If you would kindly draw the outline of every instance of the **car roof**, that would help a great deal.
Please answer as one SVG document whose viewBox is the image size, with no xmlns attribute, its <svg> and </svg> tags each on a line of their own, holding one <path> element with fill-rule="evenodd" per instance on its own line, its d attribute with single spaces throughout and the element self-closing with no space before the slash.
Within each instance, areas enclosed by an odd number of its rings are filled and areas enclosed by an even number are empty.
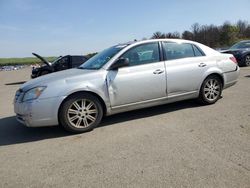
<svg viewBox="0 0 250 188">
<path fill-rule="evenodd" d="M 129 46 L 134 44 L 137 45 L 135 44 L 140 44 L 152 42 L 162 42 L 160 41 L 165 42 L 163 41 L 168 42 L 183 43 L 190 43 L 198 45 L 200 45 L 200 43 L 194 41 L 181 39 L 163 38 L 165 39 L 154 39 L 140 40 L 136 41 L 138 40 L 130 41 L 125 43 L 121 43 L 114 46 L 125 46 L 123 47 Z"/>
<path fill-rule="evenodd" d="M 250 40 L 241 40 L 243 41 L 239 41 L 238 43 L 250 42 Z"/>
</svg>

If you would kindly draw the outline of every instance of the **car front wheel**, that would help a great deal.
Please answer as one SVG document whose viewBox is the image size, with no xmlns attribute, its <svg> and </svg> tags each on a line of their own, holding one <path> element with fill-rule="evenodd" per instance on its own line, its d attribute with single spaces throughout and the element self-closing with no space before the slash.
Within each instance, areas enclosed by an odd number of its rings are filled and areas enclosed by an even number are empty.
<svg viewBox="0 0 250 188">
<path fill-rule="evenodd" d="M 80 93 L 71 96 L 67 99 L 66 100 L 62 105 L 59 112 L 59 121 L 62 126 L 68 131 L 70 131 L 76 133 L 80 133 L 89 131 L 95 128 L 101 121 L 103 114 L 103 109 L 100 102 L 98 98 L 88 93 Z"/>
<path fill-rule="evenodd" d="M 218 76 L 212 75 L 205 79 L 201 87 L 199 97 L 199 102 L 201 102 L 203 104 L 213 104 L 220 98 L 222 91 L 222 84 L 221 80 Z"/>
</svg>

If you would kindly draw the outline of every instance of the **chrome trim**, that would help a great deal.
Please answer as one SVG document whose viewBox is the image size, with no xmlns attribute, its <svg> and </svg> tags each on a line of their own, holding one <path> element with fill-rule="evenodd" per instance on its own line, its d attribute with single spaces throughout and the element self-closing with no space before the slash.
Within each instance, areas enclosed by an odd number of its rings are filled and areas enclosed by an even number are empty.
<svg viewBox="0 0 250 188">
<path fill-rule="evenodd" d="M 142 101 L 134 103 L 126 104 L 117 106 L 111 107 L 111 109 L 115 109 L 127 107 L 134 106 L 134 105 L 137 106 L 135 105 L 145 104 L 153 102 L 162 101 L 160 100 L 165 100 L 173 98 L 178 97 L 189 95 L 197 93 L 197 91 L 190 91 L 192 92 L 188 92 L 180 94 L 173 95 L 159 98 L 150 100 Z"/>
</svg>

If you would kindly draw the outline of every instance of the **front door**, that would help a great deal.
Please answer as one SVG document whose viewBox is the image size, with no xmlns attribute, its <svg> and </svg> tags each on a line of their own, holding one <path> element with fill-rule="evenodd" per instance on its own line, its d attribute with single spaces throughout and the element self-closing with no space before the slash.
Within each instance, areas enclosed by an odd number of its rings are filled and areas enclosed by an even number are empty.
<svg viewBox="0 0 250 188">
<path fill-rule="evenodd" d="M 56 62 L 55 63 L 54 67 L 55 71 L 60 71 L 64 70 L 69 69 L 69 57 L 67 56 L 65 56 L 63 57 Z"/>
<path fill-rule="evenodd" d="M 160 61 L 159 46 L 158 41 L 153 43 L 148 43 L 133 47 L 123 54 L 120 58 L 129 58 L 129 66 L 120 68 L 117 70 L 110 70 L 107 76 L 108 84 L 108 90 L 110 98 L 111 103 L 111 107 L 116 107 L 129 104 L 137 103 L 159 98 L 166 97 L 166 77 L 164 61 Z"/>
</svg>

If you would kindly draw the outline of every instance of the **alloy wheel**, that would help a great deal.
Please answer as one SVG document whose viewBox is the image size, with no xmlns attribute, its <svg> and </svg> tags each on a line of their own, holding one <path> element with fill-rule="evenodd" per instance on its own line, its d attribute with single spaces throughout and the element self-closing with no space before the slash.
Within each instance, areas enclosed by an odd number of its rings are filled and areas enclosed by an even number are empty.
<svg viewBox="0 0 250 188">
<path fill-rule="evenodd" d="M 78 128 L 86 128 L 92 125 L 96 121 L 98 114 L 98 109 L 96 105 L 93 101 L 85 99 L 80 99 L 73 102 L 68 109 L 67 114 L 67 116 L 68 120 L 73 127 Z"/>
<path fill-rule="evenodd" d="M 250 55 L 247 55 L 245 59 L 245 64 L 246 66 L 250 66 Z"/>
<path fill-rule="evenodd" d="M 211 79 L 207 80 L 207 81 L 204 88 L 204 94 L 205 98 L 209 101 L 213 101 L 217 100 L 220 95 L 221 91 L 220 83 L 215 79 Z"/>
</svg>

